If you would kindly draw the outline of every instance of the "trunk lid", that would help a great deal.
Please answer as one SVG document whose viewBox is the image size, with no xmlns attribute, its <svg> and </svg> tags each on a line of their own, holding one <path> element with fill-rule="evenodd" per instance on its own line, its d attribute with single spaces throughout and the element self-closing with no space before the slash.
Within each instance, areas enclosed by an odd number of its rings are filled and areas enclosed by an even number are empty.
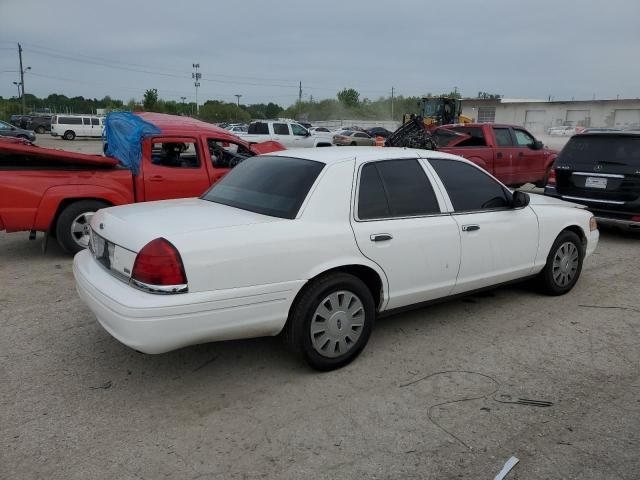
<svg viewBox="0 0 640 480">
<path fill-rule="evenodd" d="M 147 202 L 108 208 L 99 211 L 92 217 L 91 226 L 96 233 L 113 243 L 134 252 L 138 252 L 142 247 L 155 238 L 163 237 L 170 241 L 173 236 L 220 228 L 228 228 L 243 225 L 280 221 L 281 219 L 239 209 L 195 198 L 185 199 Z"/>
</svg>

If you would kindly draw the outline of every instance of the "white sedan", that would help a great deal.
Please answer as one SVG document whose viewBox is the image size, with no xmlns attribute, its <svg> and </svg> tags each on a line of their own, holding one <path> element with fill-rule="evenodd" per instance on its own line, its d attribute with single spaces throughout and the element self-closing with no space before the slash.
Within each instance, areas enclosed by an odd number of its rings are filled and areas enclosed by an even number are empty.
<svg viewBox="0 0 640 480">
<path fill-rule="evenodd" d="M 377 316 L 408 307 L 534 276 L 551 295 L 565 294 L 576 284 L 585 258 L 595 250 L 599 235 L 593 215 L 582 207 L 547 197 L 511 191 L 482 169 L 459 157 L 432 151 L 389 148 L 359 147 L 348 149 L 330 148 L 290 150 L 246 159 L 200 198 L 145 203 L 102 209 L 92 217 L 90 249 L 77 254 L 73 263 L 78 292 L 110 335 L 134 349 L 148 353 L 160 353 L 203 342 L 283 334 L 289 344 L 315 368 L 327 370 L 346 365 L 365 347 Z"/>
</svg>

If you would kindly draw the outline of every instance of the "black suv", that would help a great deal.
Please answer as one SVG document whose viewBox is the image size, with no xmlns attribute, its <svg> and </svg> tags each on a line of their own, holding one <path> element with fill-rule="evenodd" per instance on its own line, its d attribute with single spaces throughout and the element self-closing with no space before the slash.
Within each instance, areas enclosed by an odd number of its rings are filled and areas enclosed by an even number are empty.
<svg viewBox="0 0 640 480">
<path fill-rule="evenodd" d="M 598 132 L 577 134 L 572 137 L 560 153 L 554 165 L 555 175 L 551 174 L 544 194 L 586 205 L 593 212 L 600 223 L 618 225 L 640 230 L 640 132 L 622 131 L 620 132 Z"/>
</svg>

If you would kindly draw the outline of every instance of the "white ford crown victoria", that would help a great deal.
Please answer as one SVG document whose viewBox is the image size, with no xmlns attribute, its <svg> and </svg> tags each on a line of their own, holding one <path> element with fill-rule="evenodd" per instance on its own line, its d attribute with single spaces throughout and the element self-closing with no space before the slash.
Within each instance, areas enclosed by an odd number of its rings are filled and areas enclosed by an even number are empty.
<svg viewBox="0 0 640 480">
<path fill-rule="evenodd" d="M 599 234 L 592 214 L 576 205 L 546 197 L 511 191 L 487 173 L 461 157 L 423 150 L 366 147 L 346 150 L 338 148 L 291 150 L 247 159 L 200 198 L 146 203 L 103 209 L 92 217 L 90 249 L 76 254 L 73 267 L 79 294 L 109 333 L 126 345 L 145 353 L 160 353 L 202 342 L 272 335 L 283 332 L 289 344 L 317 369 L 335 369 L 354 359 L 367 343 L 377 315 L 398 309 L 534 276 L 548 293 L 558 295 L 568 292 L 578 280 L 584 259 L 595 250 Z"/>
</svg>

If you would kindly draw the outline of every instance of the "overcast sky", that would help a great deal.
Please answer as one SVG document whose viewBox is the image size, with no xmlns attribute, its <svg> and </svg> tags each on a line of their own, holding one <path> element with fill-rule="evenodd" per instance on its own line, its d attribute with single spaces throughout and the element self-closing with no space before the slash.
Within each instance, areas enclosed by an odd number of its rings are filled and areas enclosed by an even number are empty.
<svg viewBox="0 0 640 480">
<path fill-rule="evenodd" d="M 33 67 L 25 76 L 26 91 L 43 97 L 51 93 L 100 98 L 107 94 L 120 99 L 141 98 L 146 88 L 157 88 L 161 98 L 179 100 L 182 95 L 192 102 L 196 93 L 191 78 L 193 62 L 200 63 L 202 76 L 199 100 L 212 99 L 235 101 L 234 94 L 242 94 L 242 103 L 273 102 L 288 105 L 298 98 L 298 81 L 302 81 L 304 99 L 334 97 L 339 88 L 352 87 L 371 99 L 389 95 L 392 87 L 402 96 L 445 92 L 457 87 L 464 95 L 474 96 L 481 90 L 513 98 L 538 98 L 575 99 L 640 97 L 640 0 L 527 0 L 461 0 L 457 1 L 395 0 L 391 2 L 258 0 L 190 1 L 0 0 L 0 96 L 9 97 L 17 93 L 17 41 L 23 45 L 25 66 Z"/>
</svg>

